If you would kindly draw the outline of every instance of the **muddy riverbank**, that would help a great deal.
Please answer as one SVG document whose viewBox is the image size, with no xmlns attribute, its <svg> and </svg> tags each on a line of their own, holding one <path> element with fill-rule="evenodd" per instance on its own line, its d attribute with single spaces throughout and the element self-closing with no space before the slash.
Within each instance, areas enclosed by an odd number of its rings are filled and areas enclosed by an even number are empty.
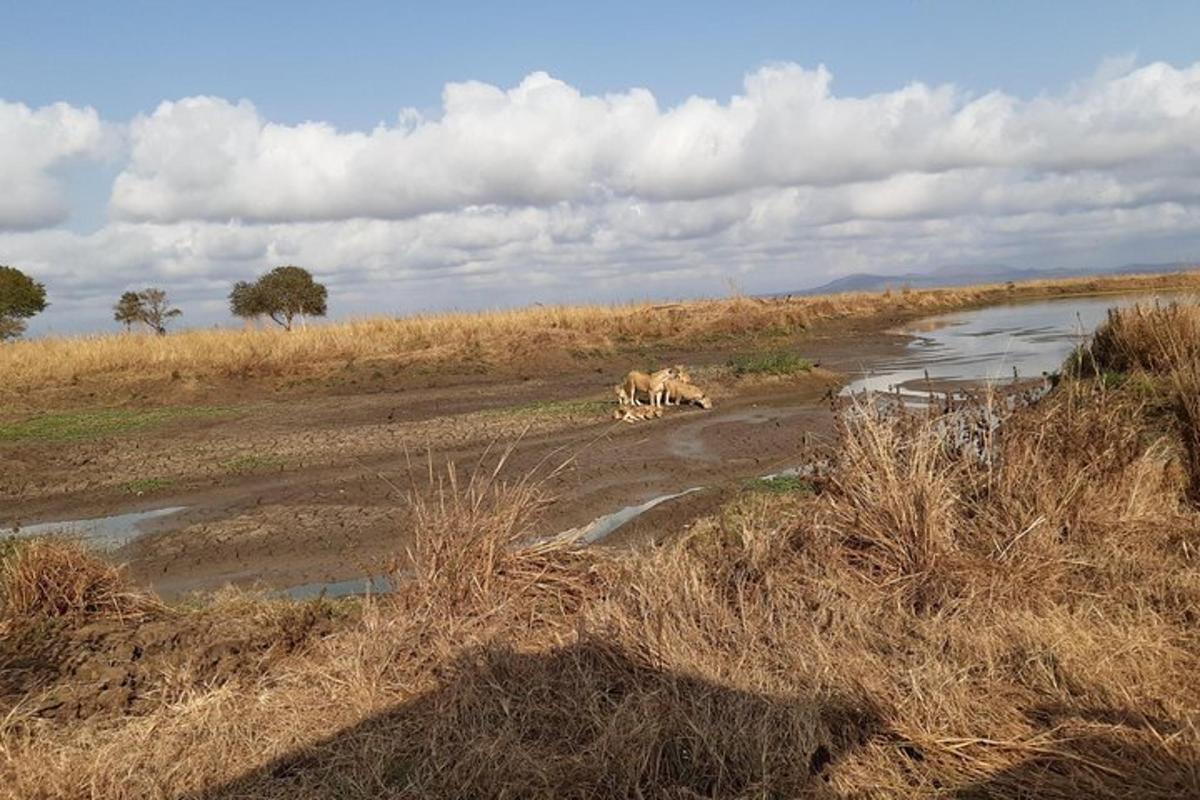
<svg viewBox="0 0 1200 800">
<path fill-rule="evenodd" d="M 779 345 L 821 366 L 811 371 L 785 376 L 737 375 L 725 365 L 745 347 L 719 346 L 645 354 L 640 360 L 686 364 L 715 399 L 714 410 L 672 409 L 660 420 L 633 425 L 610 420 L 611 386 L 630 364 L 630 356 L 597 359 L 541 377 L 438 376 L 420 385 L 274 401 L 270 397 L 187 410 L 97 435 L 42 436 L 0 443 L 6 467 L 0 475 L 0 528 L 144 513 L 149 515 L 99 523 L 113 558 L 126 562 L 136 580 L 168 597 L 229 584 L 312 588 L 378 574 L 405 545 L 405 494 L 428 486 L 429 464 L 437 475 L 449 461 L 465 472 L 516 441 L 504 472 L 514 478 L 533 472 L 543 475 L 550 500 L 541 523 L 546 535 L 586 525 L 600 517 L 690 489 L 704 489 L 661 503 L 606 535 L 605 546 L 623 546 L 671 535 L 755 478 L 796 464 L 806 447 L 832 440 L 831 395 L 843 388 L 902 391 L 916 397 L 936 382 L 968 383 L 984 378 L 1030 377 L 1056 365 L 1077 341 L 1075 331 L 1090 330 L 1108 307 L 1129 298 L 1073 298 L 969 311 L 922 320 L 881 319 L 838 326 Z M 93 523 L 83 522 L 73 532 L 85 536 Z"/>
</svg>

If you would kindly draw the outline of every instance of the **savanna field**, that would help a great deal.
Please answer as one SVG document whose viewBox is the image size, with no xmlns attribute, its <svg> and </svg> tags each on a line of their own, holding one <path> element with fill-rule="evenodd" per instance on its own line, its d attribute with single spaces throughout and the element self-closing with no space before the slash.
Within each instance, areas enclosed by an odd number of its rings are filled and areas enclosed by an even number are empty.
<svg viewBox="0 0 1200 800">
<path fill-rule="evenodd" d="M 433 465 L 391 501 L 399 530 L 392 593 L 298 602 L 235 589 L 167 602 L 142 587 L 110 559 L 62 539 L 10 539 L 0 549 L 0 795 L 18 798 L 730 797 L 1169 798 L 1200 796 L 1200 382 L 1200 307 L 1183 300 L 1115 311 L 1064 365 L 1047 395 L 992 424 L 995 395 L 901 412 L 867 399 L 838 404 L 835 429 L 804 475 L 744 485 L 672 536 L 624 548 L 582 547 L 537 536 L 552 493 L 546 469 L 522 466 L 519 439 L 467 464 Z M 777 331 L 881 314 L 903 315 L 1056 293 L 1195 286 L 1194 275 L 761 302 L 747 298 L 666 308 L 562 309 L 316 327 L 284 334 L 201 332 L 141 340 L 136 362 L 122 337 L 35 341 L 0 348 L 0 370 L 10 399 L 35 389 L 49 406 L 84 407 L 100 398 L 157 407 L 202 394 L 204 382 L 284 382 L 344 368 L 346 360 L 399 361 L 407 370 L 472 357 L 486 370 L 505 352 L 553 353 L 564 361 L 670 341 L 775 336 Z"/>
<path fill-rule="evenodd" d="M 908 319 L 918 315 L 1030 299 L 1159 290 L 1186 291 L 1200 289 L 1200 272 L 1060 279 L 945 289 L 899 289 L 885 292 L 767 298 L 738 297 L 664 304 L 636 303 L 623 306 L 550 306 L 491 312 L 439 314 L 398 319 L 380 317 L 300 328 L 286 333 L 276 330 L 189 330 L 166 337 L 107 335 L 45 338 L 15 342 L 0 349 L 0 398 L 7 409 L 22 410 L 134 402 L 154 404 L 222 394 L 233 383 L 285 389 L 322 379 L 341 379 L 357 371 L 372 376 L 382 366 L 389 374 L 420 375 L 435 372 L 532 372 L 615 353 L 638 354 L 645 349 L 664 346 L 703 347 L 730 341 L 777 339 L 839 320 Z"/>
</svg>

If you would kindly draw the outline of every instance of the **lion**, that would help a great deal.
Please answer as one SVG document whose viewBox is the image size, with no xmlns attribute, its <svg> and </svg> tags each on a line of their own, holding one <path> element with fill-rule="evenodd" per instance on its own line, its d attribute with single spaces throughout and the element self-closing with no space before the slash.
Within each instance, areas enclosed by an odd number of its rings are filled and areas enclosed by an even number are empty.
<svg viewBox="0 0 1200 800">
<path fill-rule="evenodd" d="M 672 383 L 692 384 L 691 376 L 686 371 L 684 365 L 676 365 L 672 368 L 675 372 L 673 379 L 669 380 L 666 388 L 664 392 L 664 402 L 668 405 L 680 405 L 680 399 L 670 388 Z"/>
<path fill-rule="evenodd" d="M 662 405 L 666 382 L 677 377 L 677 367 L 670 367 L 648 374 L 635 370 L 630 371 L 623 382 L 622 387 L 629 400 L 629 404 L 636 406 L 641 405 L 638 398 L 639 393 L 647 395 L 651 406 L 658 406 Z"/>
<path fill-rule="evenodd" d="M 684 402 L 697 405 L 705 409 L 712 409 L 712 404 L 711 400 L 702 389 L 690 383 L 679 380 L 668 380 L 666 384 L 666 393 L 668 397 L 674 397 L 677 404 Z"/>
</svg>

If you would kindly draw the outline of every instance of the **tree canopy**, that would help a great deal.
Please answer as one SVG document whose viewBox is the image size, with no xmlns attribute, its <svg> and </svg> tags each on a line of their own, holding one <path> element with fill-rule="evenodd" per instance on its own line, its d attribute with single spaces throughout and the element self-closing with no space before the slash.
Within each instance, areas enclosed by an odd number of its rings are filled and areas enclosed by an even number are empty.
<svg viewBox="0 0 1200 800">
<path fill-rule="evenodd" d="M 142 302 L 137 292 L 133 291 L 126 291 L 121 296 L 119 300 L 114 306 L 114 319 L 125 326 L 127 332 L 133 324 L 141 321 Z"/>
<path fill-rule="evenodd" d="M 237 317 L 248 318 L 266 315 L 287 330 L 291 330 L 294 319 L 299 316 L 324 316 L 326 312 L 327 290 L 325 286 L 315 281 L 312 275 L 304 268 L 289 265 L 276 267 L 253 282 L 239 281 L 233 287 L 229 296 L 231 312 Z"/>
<path fill-rule="evenodd" d="M 133 323 L 138 322 L 145 324 L 158 335 L 166 335 L 166 322 L 183 314 L 180 309 L 171 307 L 165 291 L 157 288 L 148 288 L 139 292 L 127 291 L 123 293 L 114 308 L 114 319 L 124 325 L 128 330 Z"/>
<path fill-rule="evenodd" d="M 16 268 L 7 266 L 0 266 L 0 340 L 18 336 L 25 330 L 25 320 L 44 310 L 48 306 L 44 286 Z"/>
</svg>

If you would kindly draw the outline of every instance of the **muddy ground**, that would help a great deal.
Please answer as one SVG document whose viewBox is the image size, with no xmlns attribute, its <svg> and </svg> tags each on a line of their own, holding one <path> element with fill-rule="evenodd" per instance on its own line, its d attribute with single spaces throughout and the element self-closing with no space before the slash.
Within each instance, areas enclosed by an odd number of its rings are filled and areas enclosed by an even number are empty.
<svg viewBox="0 0 1200 800">
<path fill-rule="evenodd" d="M 536 469 L 552 499 L 539 525 L 549 535 L 649 499 L 695 487 L 705 489 L 659 506 L 605 541 L 607 546 L 624 546 L 673 534 L 755 478 L 800 463 L 806 448 L 828 440 L 833 423 L 829 397 L 845 376 L 885 362 L 906 345 L 905 337 L 886 333 L 898 320 L 876 319 L 793 340 L 785 346 L 821 366 L 789 377 L 737 376 L 725 364 L 748 347 L 728 345 L 599 359 L 559 367 L 549 378 L 517 374 L 447 374 L 337 385 L 326 391 L 282 397 L 238 387 L 214 387 L 201 405 L 178 407 L 148 424 L 98 435 L 92 431 L 0 441 L 0 528 L 172 507 L 185 509 L 143 524 L 144 535 L 112 552 L 112 558 L 128 563 L 133 578 L 168 598 L 227 584 L 280 589 L 378 574 L 406 542 L 405 494 L 428 485 L 428 461 L 440 474 L 449 460 L 464 474 L 516 441 L 504 473 L 514 479 Z M 684 363 L 715 400 L 715 409 L 671 408 L 663 419 L 636 424 L 612 421 L 612 386 L 628 368 L 646 363 Z"/>
</svg>

